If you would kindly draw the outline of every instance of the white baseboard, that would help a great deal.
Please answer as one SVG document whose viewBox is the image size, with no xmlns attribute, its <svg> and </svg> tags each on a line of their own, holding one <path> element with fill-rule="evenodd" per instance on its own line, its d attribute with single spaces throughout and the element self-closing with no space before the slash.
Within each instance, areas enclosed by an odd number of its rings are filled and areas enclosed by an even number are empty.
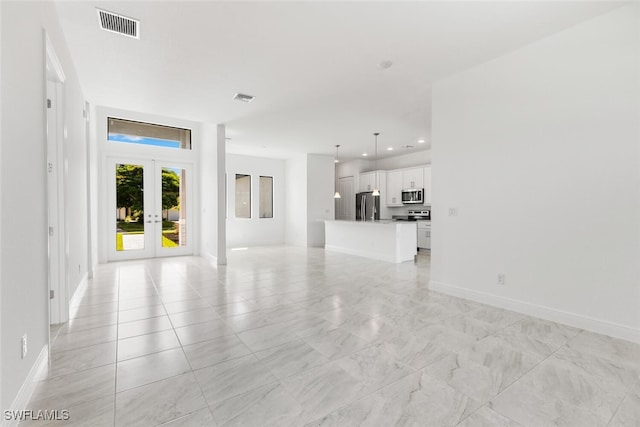
<svg viewBox="0 0 640 427">
<path fill-rule="evenodd" d="M 633 342 L 640 343 L 640 330 L 628 326 L 601 320 L 579 314 L 564 311 L 509 298 L 469 289 L 441 282 L 430 280 L 429 289 L 450 295 L 467 299 L 489 305 L 510 310 L 574 327 L 622 339 Z"/>
<path fill-rule="evenodd" d="M 27 407 L 36 387 L 36 379 L 40 377 L 42 370 L 46 368 L 48 364 L 48 345 L 44 345 L 29 372 L 13 402 L 9 410 L 13 412 L 28 409 Z M 3 427 L 10 427 L 17 426 L 19 422 L 19 419 L 5 420 L 3 414 L 3 421 L 1 425 Z"/>
<path fill-rule="evenodd" d="M 219 267 L 218 266 L 218 258 L 215 256 L 207 252 L 204 252 L 199 255 L 206 260 L 215 268 Z"/>
<path fill-rule="evenodd" d="M 81 279 L 79 283 L 69 301 L 69 319 L 74 318 L 75 314 L 84 295 L 86 291 L 88 284 L 89 276 L 86 272 Z"/>
</svg>

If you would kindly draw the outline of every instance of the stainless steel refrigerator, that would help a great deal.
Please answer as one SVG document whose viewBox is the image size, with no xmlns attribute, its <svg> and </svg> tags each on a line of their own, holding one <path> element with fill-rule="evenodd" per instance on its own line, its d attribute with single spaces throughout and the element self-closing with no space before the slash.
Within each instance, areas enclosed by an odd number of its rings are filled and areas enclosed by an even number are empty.
<svg viewBox="0 0 640 427">
<path fill-rule="evenodd" d="M 356 193 L 356 221 L 365 221 L 380 220 L 380 196 L 374 197 L 371 192 Z"/>
</svg>

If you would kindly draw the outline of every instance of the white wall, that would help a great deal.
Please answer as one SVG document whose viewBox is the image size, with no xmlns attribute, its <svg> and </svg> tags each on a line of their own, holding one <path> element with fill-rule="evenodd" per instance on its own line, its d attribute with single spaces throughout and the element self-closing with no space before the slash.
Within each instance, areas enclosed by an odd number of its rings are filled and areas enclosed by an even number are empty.
<svg viewBox="0 0 640 427">
<path fill-rule="evenodd" d="M 285 190 L 285 240 L 287 244 L 301 246 L 307 246 L 307 159 L 306 155 L 301 155 L 285 160 L 285 177 L 286 181 Z"/>
<path fill-rule="evenodd" d="M 441 290 L 589 329 L 640 341 L 640 123 L 639 8 L 637 4 L 617 9 L 501 57 L 436 83 L 433 94 L 433 194 L 432 287 Z M 506 273 L 506 286 L 496 285 L 497 273 Z M 458 217 L 447 217 L 449 207 L 458 207 Z"/>
<path fill-rule="evenodd" d="M 325 242 L 324 227 L 324 219 L 334 219 L 335 211 L 335 202 L 333 197 L 335 190 L 334 181 L 335 165 L 333 156 L 313 154 L 307 154 L 307 228 L 308 232 L 307 237 L 307 246 L 316 247 L 323 247 Z"/>
<path fill-rule="evenodd" d="M 220 263 L 224 264 L 226 261 L 225 251 L 219 251 L 218 241 L 225 238 L 218 231 L 217 225 L 219 220 L 218 197 L 218 140 L 217 135 L 218 131 L 217 126 L 210 124 L 202 124 L 202 143 L 200 161 L 200 176 L 201 222 L 200 230 L 201 234 L 201 245 L 200 254 L 214 264 Z M 224 211 L 221 219 L 224 222 Z"/>
<path fill-rule="evenodd" d="M 1 84 L 1 164 L 0 168 L 1 198 L 0 228 L 2 232 L 0 259 L 2 267 L 0 279 L 2 363 L 0 369 L 2 378 L 0 407 L 6 410 L 10 407 L 40 352 L 48 343 L 49 318 L 47 268 L 46 122 L 44 103 L 46 95 L 43 27 L 48 32 L 66 75 L 64 112 L 67 135 L 64 148 L 68 165 L 65 209 L 69 214 L 69 287 L 72 292 L 86 271 L 87 232 L 86 215 L 86 159 L 82 93 L 60 29 L 54 4 L 49 2 L 1 2 Z M 25 359 L 20 358 L 20 339 L 23 333 L 28 333 L 29 351 Z"/>
<path fill-rule="evenodd" d="M 399 155 L 378 160 L 378 169 L 383 170 L 391 170 L 404 168 L 418 166 L 424 166 L 431 163 L 431 150 L 423 150 L 415 153 Z"/>
<path fill-rule="evenodd" d="M 227 225 L 227 247 L 237 247 L 285 244 L 285 160 L 279 160 L 231 154 L 226 154 L 227 187 L 228 201 L 226 227 Z M 251 218 L 235 218 L 235 174 L 251 175 Z M 273 218 L 259 218 L 259 176 L 273 176 Z"/>
</svg>

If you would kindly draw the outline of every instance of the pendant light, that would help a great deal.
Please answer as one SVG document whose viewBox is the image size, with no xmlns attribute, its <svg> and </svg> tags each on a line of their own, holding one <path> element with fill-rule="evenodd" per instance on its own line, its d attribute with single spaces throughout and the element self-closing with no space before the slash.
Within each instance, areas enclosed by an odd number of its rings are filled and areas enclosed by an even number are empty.
<svg viewBox="0 0 640 427">
<path fill-rule="evenodd" d="M 374 132 L 375 140 L 375 170 L 374 174 L 375 178 L 375 186 L 372 195 L 376 197 L 380 197 L 380 192 L 378 184 L 378 180 L 377 161 L 377 141 L 379 133 L 377 131 L 375 134 Z"/>
<path fill-rule="evenodd" d="M 339 159 L 338 150 L 340 145 L 336 145 L 336 157 L 334 161 L 335 163 L 339 163 Z M 334 195 L 334 199 L 340 199 L 341 197 L 340 192 L 336 190 Z"/>
</svg>

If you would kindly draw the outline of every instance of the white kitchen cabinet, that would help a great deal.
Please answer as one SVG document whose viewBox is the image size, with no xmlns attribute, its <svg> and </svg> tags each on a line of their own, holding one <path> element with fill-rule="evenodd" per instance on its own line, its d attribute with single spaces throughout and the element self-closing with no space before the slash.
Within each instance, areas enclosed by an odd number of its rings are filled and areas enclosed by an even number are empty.
<svg viewBox="0 0 640 427">
<path fill-rule="evenodd" d="M 403 206 L 402 201 L 401 192 L 403 188 L 403 172 L 404 171 L 400 170 L 387 171 L 386 205 L 390 207 L 399 206 Z"/>
<path fill-rule="evenodd" d="M 403 181 L 402 185 L 403 189 L 418 189 L 423 188 L 424 172 L 424 168 L 420 167 L 420 168 L 403 169 Z"/>
<path fill-rule="evenodd" d="M 431 205 L 432 201 L 431 180 L 431 166 L 424 167 L 424 175 L 423 186 L 424 190 L 423 199 L 423 205 Z"/>
<path fill-rule="evenodd" d="M 430 221 L 417 221 L 417 240 L 418 248 L 423 249 L 429 249 L 430 251 L 431 245 L 431 238 L 430 234 L 431 232 L 431 226 Z"/>
<path fill-rule="evenodd" d="M 370 172 L 360 173 L 358 191 L 361 192 L 366 192 L 373 191 L 376 187 L 376 183 L 378 187 L 382 194 L 382 187 L 386 187 L 386 171 L 374 171 Z M 376 181 L 376 174 L 377 176 L 377 184 Z"/>
</svg>

